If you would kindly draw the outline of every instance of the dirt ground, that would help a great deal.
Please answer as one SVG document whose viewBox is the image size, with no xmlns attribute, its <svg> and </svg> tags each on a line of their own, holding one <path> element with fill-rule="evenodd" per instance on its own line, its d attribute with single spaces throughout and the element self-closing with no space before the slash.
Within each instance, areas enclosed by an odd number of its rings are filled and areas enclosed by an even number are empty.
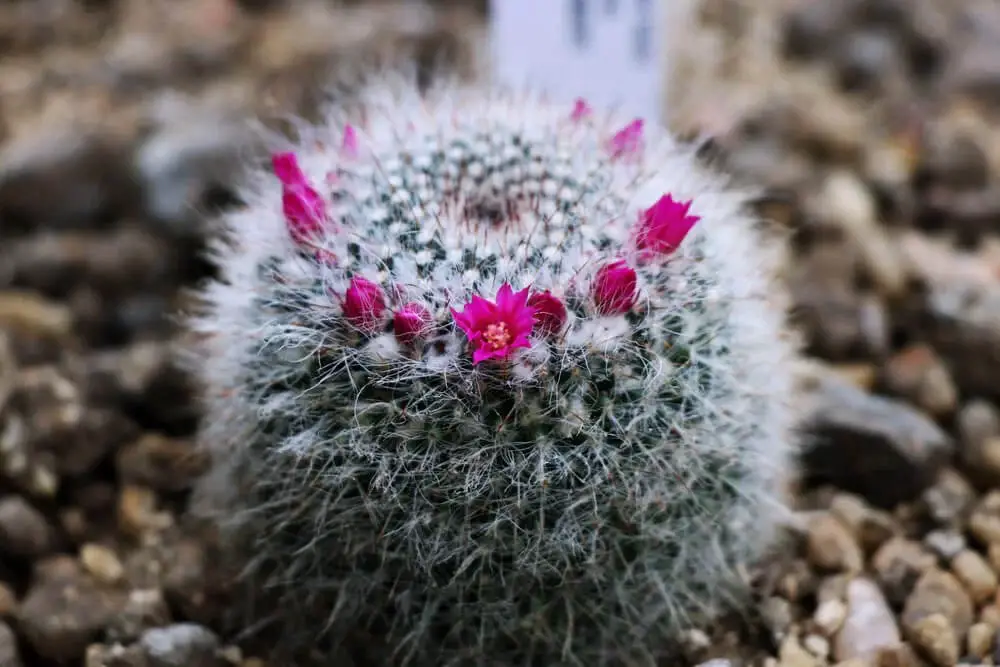
<svg viewBox="0 0 1000 667">
<path fill-rule="evenodd" d="M 237 205 L 227 187 L 256 144 L 244 121 L 253 117 L 280 129 L 288 114 L 313 117 L 326 95 L 350 95 L 351 76 L 369 63 L 415 58 L 427 72 L 436 63 L 471 78 L 483 68 L 483 3 L 331 2 L 312 0 L 13 0 L 0 6 L 0 667 L 74 665 L 93 667 L 265 667 L 254 645 L 237 643 L 226 632 L 227 580 L 214 570 L 213 539 L 185 518 L 186 493 L 206 464 L 192 445 L 200 412 L 187 379 L 167 363 L 183 289 L 213 272 L 199 252 L 215 211 Z M 678 59 L 670 121 L 681 135 L 709 134 L 717 162 L 760 192 L 759 212 L 792 232 L 786 277 L 794 298 L 793 320 L 805 337 L 811 410 L 793 547 L 785 558 L 751 571 L 758 597 L 752 618 L 691 632 L 685 641 L 689 664 L 706 667 L 1000 664 L 1000 68 L 1000 5 L 993 0 L 765 0 L 705 0 Z M 347 83 L 331 94 L 332 79 Z"/>
</svg>

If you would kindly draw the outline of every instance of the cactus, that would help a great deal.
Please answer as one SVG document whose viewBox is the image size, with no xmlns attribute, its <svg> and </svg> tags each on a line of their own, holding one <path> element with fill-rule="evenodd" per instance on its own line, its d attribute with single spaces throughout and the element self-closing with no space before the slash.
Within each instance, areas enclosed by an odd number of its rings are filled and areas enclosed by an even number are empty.
<svg viewBox="0 0 1000 667">
<path fill-rule="evenodd" d="M 228 544 L 245 557 L 250 587 L 269 593 L 286 642 L 331 651 L 351 637 L 375 633 L 387 651 L 376 664 L 427 665 L 650 665 L 672 646 L 679 631 L 743 601 L 748 589 L 744 569 L 771 546 L 783 514 L 782 482 L 793 450 L 792 341 L 784 328 L 784 303 L 771 280 L 779 255 L 744 211 L 745 198 L 666 131 L 580 102 L 569 109 L 539 97 L 444 85 L 421 94 L 406 82 L 383 82 L 365 90 L 355 115 L 334 108 L 325 127 L 307 128 L 248 183 L 215 254 L 222 277 L 202 292 L 204 309 L 190 321 L 199 343 L 189 361 L 203 384 L 206 413 L 202 436 L 215 462 L 199 491 L 219 519 Z"/>
</svg>

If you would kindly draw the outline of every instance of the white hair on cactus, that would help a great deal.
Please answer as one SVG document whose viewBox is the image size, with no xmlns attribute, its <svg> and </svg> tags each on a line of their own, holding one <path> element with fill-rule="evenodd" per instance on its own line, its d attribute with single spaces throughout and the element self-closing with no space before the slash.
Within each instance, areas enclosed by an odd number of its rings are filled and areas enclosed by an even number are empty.
<svg viewBox="0 0 1000 667">
<path fill-rule="evenodd" d="M 359 627 L 378 627 L 387 641 L 386 664 L 645 664 L 666 651 L 679 628 L 727 607 L 746 591 L 737 569 L 764 554 L 784 513 L 780 485 L 794 453 L 793 344 L 784 327 L 784 298 L 771 280 L 779 256 L 744 211 L 745 194 L 735 191 L 664 130 L 578 103 L 572 110 L 536 97 L 444 85 L 423 95 L 407 82 L 383 82 L 366 90 L 353 113 L 333 108 L 326 126 L 308 129 L 242 192 L 246 208 L 228 218 L 229 236 L 214 247 L 222 278 L 203 289 L 205 310 L 190 323 L 201 336 L 189 364 L 203 382 L 208 409 L 202 436 L 213 455 L 214 471 L 202 484 L 236 551 L 250 561 L 249 581 L 276 596 L 288 641 L 340 643 Z"/>
</svg>

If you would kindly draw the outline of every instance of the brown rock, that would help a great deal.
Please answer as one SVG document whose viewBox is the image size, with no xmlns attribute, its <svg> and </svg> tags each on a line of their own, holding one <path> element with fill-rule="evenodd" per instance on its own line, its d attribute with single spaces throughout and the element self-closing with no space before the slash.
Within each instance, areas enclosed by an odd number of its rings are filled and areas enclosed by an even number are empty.
<svg viewBox="0 0 1000 667">
<path fill-rule="evenodd" d="M 823 662 L 808 652 L 801 644 L 799 639 L 795 634 L 790 635 L 781 643 L 779 651 L 779 659 L 781 667 L 822 667 Z"/>
<path fill-rule="evenodd" d="M 808 427 L 813 438 L 804 457 L 804 462 L 812 476 L 827 480 L 848 491 L 859 494 L 877 507 L 889 507 L 914 498 L 930 486 L 952 453 L 954 444 L 939 427 L 920 413 L 900 402 L 866 393 L 816 366 L 812 366 L 807 389 L 812 408 Z"/>
<path fill-rule="evenodd" d="M 129 535 L 140 537 L 148 532 L 162 530 L 171 525 L 173 521 L 169 514 L 157 511 L 157 499 L 155 493 L 149 488 L 137 486 L 125 486 L 120 493 L 118 507 L 118 520 L 120 528 Z"/>
<path fill-rule="evenodd" d="M 826 570 L 851 572 L 860 571 L 864 563 L 863 553 L 848 528 L 830 514 L 821 514 L 810 521 L 807 536 L 807 551 L 810 561 L 818 567 Z"/>
<path fill-rule="evenodd" d="M 903 603 L 919 579 L 927 572 L 936 567 L 937 560 L 933 554 L 929 553 L 918 543 L 898 536 L 886 542 L 873 557 L 872 562 L 875 578 L 890 601 L 898 605 Z"/>
<path fill-rule="evenodd" d="M 204 452 L 198 451 L 190 441 L 174 439 L 157 434 L 146 434 L 137 441 L 121 450 L 118 456 L 117 465 L 121 479 L 128 483 L 147 486 L 155 490 L 168 492 L 185 490 L 205 470 L 207 461 Z"/>
<path fill-rule="evenodd" d="M 955 556 L 951 563 L 951 568 L 954 573 L 967 589 L 974 603 L 981 604 L 993 597 L 998 587 L 998 578 L 984 558 L 975 551 L 967 549 Z"/>
<path fill-rule="evenodd" d="M 892 357 L 885 366 L 883 381 L 888 391 L 914 404 L 930 415 L 937 417 L 944 417 L 953 413 L 957 406 L 958 398 L 957 390 L 947 368 L 931 347 L 921 344 L 917 344 L 904 349 Z"/>
<path fill-rule="evenodd" d="M 44 515 L 30 505 L 21 496 L 8 496 L 0 501 L 0 549 L 19 557 L 36 558 L 49 552 L 55 547 L 55 536 Z"/>
<path fill-rule="evenodd" d="M 881 650 L 898 644 L 901 640 L 900 632 L 893 612 L 879 588 L 868 579 L 855 579 L 847 587 L 847 615 L 833 642 L 833 654 L 835 659 L 840 661 L 854 659 L 870 660 Z"/>
<path fill-rule="evenodd" d="M 900 529 L 894 518 L 886 512 L 869 507 L 860 497 L 845 493 L 839 493 L 833 499 L 830 506 L 830 512 L 845 525 L 849 528 L 865 552 L 870 553 L 874 551 L 895 534 L 899 533 Z"/>
<path fill-rule="evenodd" d="M 15 634 L 7 623 L 0 621 L 0 664 L 4 667 L 22 667 L 22 663 L 17 641 Z"/>
<path fill-rule="evenodd" d="M 121 613 L 114 618 L 107 630 L 108 640 L 120 643 L 127 643 L 135 641 L 148 629 L 168 625 L 171 621 L 170 611 L 162 591 L 155 589 L 137 589 L 130 592 L 127 600 Z"/>
<path fill-rule="evenodd" d="M 923 574 L 906 602 L 901 619 L 902 626 L 907 637 L 912 637 L 918 631 L 918 625 L 924 618 L 934 615 L 940 615 L 951 625 L 953 637 L 964 637 L 974 619 L 974 611 L 971 599 L 958 579 L 949 573 L 936 569 L 932 569 Z"/>
<path fill-rule="evenodd" d="M 910 640 L 918 650 L 939 667 L 952 667 L 957 664 L 959 656 L 959 643 L 951 623 L 943 614 L 937 613 L 924 617 L 917 621 L 909 632 Z"/>
<path fill-rule="evenodd" d="M 967 644 L 969 653 L 977 658 L 983 659 L 993 651 L 997 629 L 987 623 L 977 623 L 970 627 L 967 637 Z"/>
<path fill-rule="evenodd" d="M 123 607 L 125 602 L 125 595 L 122 591 L 104 586 L 85 574 L 72 559 L 57 558 L 40 564 L 36 572 L 36 579 L 22 603 L 18 613 L 19 627 L 36 652 L 50 660 L 65 661 L 77 659 Z"/>
<path fill-rule="evenodd" d="M 86 570 L 100 582 L 108 584 L 119 583 L 124 577 L 124 567 L 113 550 L 98 544 L 90 543 L 84 545 L 80 550 L 80 560 Z"/>
<path fill-rule="evenodd" d="M 968 528 L 972 535 L 986 545 L 1000 542 L 1000 489 L 988 493 L 976 506 L 969 517 Z"/>
<path fill-rule="evenodd" d="M 987 488 L 1000 483 L 1000 414 L 992 404 L 981 400 L 973 400 L 963 407 L 958 418 L 958 427 L 960 435 L 960 456 L 969 477 L 979 485 Z"/>
</svg>

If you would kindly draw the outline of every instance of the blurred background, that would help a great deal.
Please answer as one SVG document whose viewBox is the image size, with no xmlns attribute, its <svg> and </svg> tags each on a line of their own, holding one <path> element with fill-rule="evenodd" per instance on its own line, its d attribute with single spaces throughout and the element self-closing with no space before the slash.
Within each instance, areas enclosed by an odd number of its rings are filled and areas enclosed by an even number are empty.
<svg viewBox="0 0 1000 667">
<path fill-rule="evenodd" d="M 0 666 L 175 667 L 264 667 L 251 644 L 233 644 L 225 626 L 226 580 L 213 570 L 213 537 L 184 519 L 188 487 L 205 465 L 191 442 L 199 411 L 186 378 L 168 364 L 168 347 L 177 330 L 171 315 L 184 306 L 184 288 L 213 273 L 199 253 L 217 212 L 239 205 L 231 190 L 243 165 L 263 148 L 249 120 L 282 130 L 290 117 L 314 118 L 323 103 L 349 99 L 356 76 L 374 63 L 416 63 L 424 83 L 437 71 L 476 81 L 490 72 L 486 1 L 184 0 L 7 0 L 0 5 Z M 750 616 L 692 632 L 687 639 L 688 662 L 706 667 L 1000 664 L 1000 411 L 1000 4 L 995 0 L 698 0 L 690 28 L 679 32 L 663 82 L 672 96 L 663 118 L 680 135 L 711 137 L 705 156 L 757 191 L 758 212 L 790 233 L 786 276 L 809 361 L 803 388 L 812 409 L 793 545 L 786 556 L 751 572 L 760 599 Z"/>
</svg>

